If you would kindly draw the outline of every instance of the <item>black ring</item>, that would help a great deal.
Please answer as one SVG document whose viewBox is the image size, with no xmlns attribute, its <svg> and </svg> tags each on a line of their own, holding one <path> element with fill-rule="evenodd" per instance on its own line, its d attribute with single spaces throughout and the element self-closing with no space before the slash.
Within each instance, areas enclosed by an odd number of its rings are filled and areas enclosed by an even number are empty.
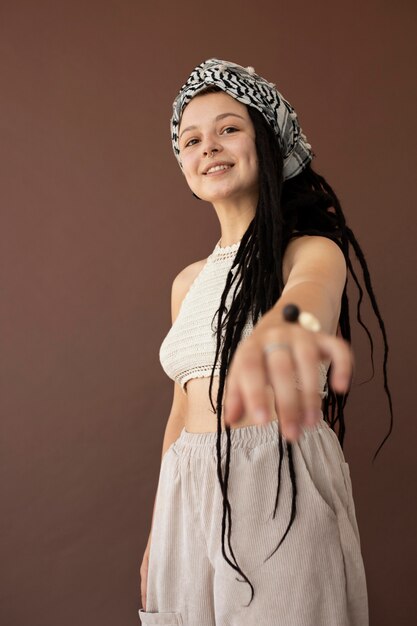
<svg viewBox="0 0 417 626">
<path fill-rule="evenodd" d="M 292 322 L 292 323 L 297 322 L 300 312 L 300 310 L 298 306 L 294 304 L 287 304 L 283 309 L 282 314 L 285 321 Z"/>
</svg>

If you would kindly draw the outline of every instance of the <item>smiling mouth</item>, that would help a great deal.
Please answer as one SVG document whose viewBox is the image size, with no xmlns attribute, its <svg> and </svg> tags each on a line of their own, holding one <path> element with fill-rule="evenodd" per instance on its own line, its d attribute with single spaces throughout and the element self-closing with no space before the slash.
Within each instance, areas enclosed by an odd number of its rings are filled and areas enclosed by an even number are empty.
<svg viewBox="0 0 417 626">
<path fill-rule="evenodd" d="M 232 168 L 234 166 L 230 164 L 223 164 L 225 165 L 220 165 L 214 166 L 208 170 L 205 174 L 206 176 L 208 175 L 215 174 L 217 173 L 226 171 Z"/>
</svg>

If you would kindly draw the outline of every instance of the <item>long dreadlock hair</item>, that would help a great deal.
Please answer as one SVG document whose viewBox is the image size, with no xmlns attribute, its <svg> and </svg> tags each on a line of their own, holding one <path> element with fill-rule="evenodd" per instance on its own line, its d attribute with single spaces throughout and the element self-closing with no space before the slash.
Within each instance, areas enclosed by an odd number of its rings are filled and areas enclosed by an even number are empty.
<svg viewBox="0 0 417 626">
<path fill-rule="evenodd" d="M 282 265 L 285 249 L 292 238 L 308 235 L 317 235 L 331 238 L 342 250 L 347 266 L 358 289 L 357 319 L 366 332 L 371 346 L 372 378 L 374 370 L 372 337 L 361 318 L 360 311 L 363 291 L 350 260 L 349 243 L 353 248 L 362 269 L 365 286 L 380 327 L 384 344 L 383 376 L 390 409 L 390 422 L 388 432 L 375 453 L 372 463 L 394 427 L 391 395 L 387 383 L 387 367 L 388 345 L 385 326 L 376 301 L 365 256 L 354 234 L 347 224 L 338 198 L 326 180 L 313 169 L 310 163 L 297 175 L 283 182 L 283 159 L 278 141 L 272 129 L 258 110 L 248 105 L 248 112 L 254 126 L 259 176 L 259 197 L 255 215 L 243 236 L 229 272 L 219 306 L 213 317 L 212 328 L 215 323 L 216 347 L 215 358 L 210 378 L 209 395 L 211 405 L 217 416 L 217 474 L 223 497 L 222 536 L 222 555 L 229 565 L 243 577 L 239 582 L 247 582 L 251 589 L 250 605 L 254 596 L 254 586 L 238 565 L 231 543 L 232 521 L 228 490 L 230 472 L 231 428 L 225 424 L 226 440 L 226 459 L 223 473 L 221 454 L 221 418 L 225 381 L 229 365 L 241 338 L 242 331 L 250 314 L 253 325 L 277 302 L 284 288 Z M 336 433 L 342 449 L 345 435 L 344 409 L 350 391 L 341 394 L 333 390 L 329 382 L 332 364 L 327 371 L 327 395 L 322 402 L 323 418 Z M 273 517 L 276 515 L 280 490 L 282 465 L 285 449 L 292 488 L 292 501 L 288 524 L 276 547 L 265 561 L 272 557 L 286 537 L 296 516 L 297 484 L 291 443 L 284 440 L 278 429 L 278 478 Z M 351 335 L 347 289 L 347 276 L 341 300 L 341 308 L 338 324 L 342 337 L 351 344 Z M 213 380 L 220 356 L 219 386 L 215 406 L 212 399 Z M 196 97 L 222 90 L 214 85 L 200 92 Z M 233 295 L 229 310 L 226 306 L 227 297 L 233 286 Z M 230 557 L 226 552 L 226 531 Z"/>
</svg>

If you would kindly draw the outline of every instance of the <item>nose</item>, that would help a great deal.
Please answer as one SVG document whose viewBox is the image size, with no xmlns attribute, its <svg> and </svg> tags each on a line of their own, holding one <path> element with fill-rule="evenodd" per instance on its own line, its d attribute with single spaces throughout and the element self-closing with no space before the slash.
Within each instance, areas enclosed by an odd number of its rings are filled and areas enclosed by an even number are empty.
<svg viewBox="0 0 417 626">
<path fill-rule="evenodd" d="M 219 152 L 221 150 L 221 146 L 220 143 L 215 140 L 215 138 L 211 137 L 207 137 L 207 138 L 202 144 L 203 155 L 204 157 L 211 156 L 215 153 Z"/>
</svg>

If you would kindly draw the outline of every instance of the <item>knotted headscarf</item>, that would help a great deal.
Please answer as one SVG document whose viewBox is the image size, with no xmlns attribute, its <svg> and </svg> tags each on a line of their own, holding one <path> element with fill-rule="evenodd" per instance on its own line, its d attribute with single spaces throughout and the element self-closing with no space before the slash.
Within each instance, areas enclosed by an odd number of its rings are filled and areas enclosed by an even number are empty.
<svg viewBox="0 0 417 626">
<path fill-rule="evenodd" d="M 173 114 L 171 120 L 171 134 L 174 153 L 181 167 L 179 144 L 179 127 L 183 111 L 192 98 L 205 88 L 212 85 L 216 86 L 242 103 L 253 107 L 260 111 L 274 131 L 278 139 L 284 161 L 283 178 L 285 180 L 297 175 L 312 159 L 315 154 L 300 126 L 296 112 L 290 104 L 276 88 L 276 86 L 257 74 L 253 67 L 243 67 L 235 63 L 213 58 L 203 62 L 194 69 L 185 83 L 181 88 L 173 104 Z"/>
</svg>

